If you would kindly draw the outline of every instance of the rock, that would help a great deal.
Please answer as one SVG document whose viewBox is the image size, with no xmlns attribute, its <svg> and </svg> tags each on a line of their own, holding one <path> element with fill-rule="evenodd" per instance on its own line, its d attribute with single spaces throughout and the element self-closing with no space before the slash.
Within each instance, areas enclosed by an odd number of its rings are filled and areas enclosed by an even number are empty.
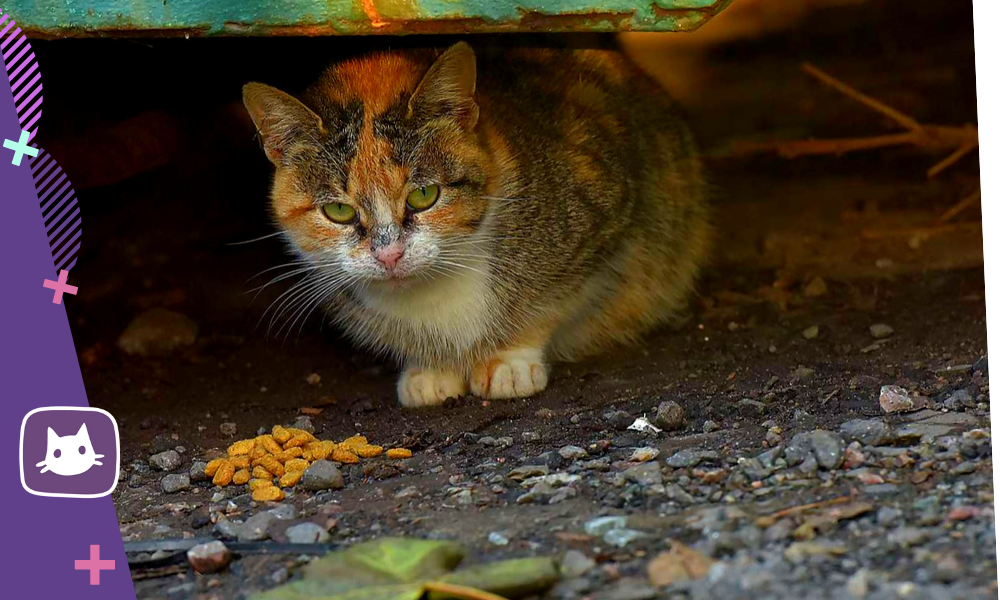
<svg viewBox="0 0 1000 600">
<path fill-rule="evenodd" d="M 178 474 L 170 474 L 161 479 L 161 489 L 166 493 L 174 493 L 185 490 L 190 489 L 190 478 L 188 475 Z"/>
<path fill-rule="evenodd" d="M 488 536 L 487 541 L 491 544 L 497 546 L 507 546 L 510 542 L 509 538 L 503 534 L 499 532 L 491 532 Z"/>
<path fill-rule="evenodd" d="M 214 528 L 215 532 L 225 539 L 238 539 L 240 532 L 240 526 L 223 516 L 217 522 Z"/>
<path fill-rule="evenodd" d="M 804 288 L 803 293 L 806 298 L 816 298 L 825 295 L 828 291 L 827 285 L 824 279 L 820 277 L 816 277 L 810 281 L 810 283 Z"/>
<path fill-rule="evenodd" d="M 195 461 L 192 465 L 189 471 L 189 478 L 191 482 L 197 482 L 206 481 L 210 479 L 205 473 L 205 468 L 207 467 L 207 463 L 203 461 Z"/>
<path fill-rule="evenodd" d="M 300 544 L 327 543 L 332 540 L 332 536 L 322 527 L 316 523 L 306 522 L 290 526 L 284 531 L 289 543 Z"/>
<path fill-rule="evenodd" d="M 687 468 L 696 466 L 704 461 L 718 460 L 718 454 L 711 451 L 697 451 L 690 449 L 683 449 L 670 457 L 666 461 L 667 465 L 673 468 Z"/>
<path fill-rule="evenodd" d="M 540 434 L 536 432 L 532 431 L 525 431 L 521 433 L 522 439 L 526 442 L 536 442 L 540 440 Z"/>
<path fill-rule="evenodd" d="M 306 376 L 305 380 L 309 385 L 316 386 L 320 384 L 322 379 L 320 374 L 314 372 Z"/>
<path fill-rule="evenodd" d="M 630 462 L 648 462 L 654 460 L 659 456 L 660 452 L 658 449 L 651 447 L 637 448 L 632 454 L 629 459 Z"/>
<path fill-rule="evenodd" d="M 953 411 L 959 410 L 965 408 L 972 408 L 976 406 L 976 402 L 969 393 L 969 392 L 964 389 L 959 389 L 951 394 L 943 403 L 946 408 Z"/>
<path fill-rule="evenodd" d="M 203 574 L 208 574 L 215 573 L 225 568 L 232 561 L 232 554 L 226 545 L 220 541 L 213 541 L 194 546 L 187 551 L 187 558 L 193 569 L 197 572 Z"/>
<path fill-rule="evenodd" d="M 117 341 L 118 348 L 130 355 L 147 356 L 163 356 L 183 347 L 193 345 L 197 339 L 198 327 L 194 321 L 182 314 L 161 308 L 154 308 L 143 313 L 132 320 Z"/>
<path fill-rule="evenodd" d="M 293 429 L 294 428 L 300 429 L 307 432 L 311 434 L 315 432 L 315 428 L 310 417 L 303 415 L 296 418 L 292 425 Z"/>
<path fill-rule="evenodd" d="M 791 372 L 790 376 L 793 381 L 803 382 L 809 380 L 815 375 L 815 370 L 811 368 L 801 365 L 797 367 Z"/>
<path fill-rule="evenodd" d="M 913 527 L 901 527 L 889 533 L 888 538 L 889 542 L 904 547 L 909 547 L 922 545 L 932 538 L 933 534 L 930 530 Z"/>
<path fill-rule="evenodd" d="M 870 446 L 876 446 L 884 444 L 889 440 L 890 430 L 888 426 L 880 419 L 853 419 L 842 424 L 840 428 L 840 433 L 849 441 L 857 441 L 863 445 Z"/>
<path fill-rule="evenodd" d="M 889 385 L 881 387 L 879 403 L 884 412 L 889 413 L 910 412 L 926 407 L 926 399 L 919 397 L 913 398 L 908 391 L 901 387 L 893 385 Z"/>
<path fill-rule="evenodd" d="M 871 573 L 866 569 L 862 568 L 857 571 L 850 577 L 846 583 L 846 591 L 851 597 L 862 600 L 868 596 L 871 585 Z"/>
<path fill-rule="evenodd" d="M 650 462 L 628 468 L 625 472 L 625 476 L 627 480 L 643 485 L 655 485 L 663 483 L 661 468 L 659 462 Z"/>
<path fill-rule="evenodd" d="M 152 455 L 149 459 L 149 463 L 151 466 L 163 471 L 169 471 L 178 468 L 181 464 L 181 456 L 174 450 L 169 450 Z"/>
<path fill-rule="evenodd" d="M 631 426 L 635 419 L 627 412 L 618 410 L 605 416 L 607 421 L 611 426 L 613 428 L 619 430 L 627 430 Z"/>
<path fill-rule="evenodd" d="M 820 329 L 818 325 L 813 325 L 802 331 L 802 337 L 807 340 L 812 340 L 817 338 L 820 332 Z"/>
<path fill-rule="evenodd" d="M 844 444 L 842 439 L 835 434 L 829 431 L 817 429 L 812 432 L 811 437 L 811 443 L 813 452 L 820 467 L 829 470 L 837 469 L 843 461 L 844 455 Z"/>
<path fill-rule="evenodd" d="M 296 511 L 295 507 L 289 504 L 282 504 L 267 511 L 279 520 L 289 520 L 294 519 L 296 515 Z"/>
<path fill-rule="evenodd" d="M 606 533 L 602 539 L 607 543 L 613 546 L 621 548 L 625 547 L 632 542 L 647 536 L 647 534 L 637 531 L 629 529 L 614 529 Z"/>
<path fill-rule="evenodd" d="M 239 528 L 238 541 L 260 541 L 269 538 L 268 528 L 278 519 L 274 515 L 265 511 L 256 514 L 247 519 Z"/>
<path fill-rule="evenodd" d="M 720 426 L 714 421 L 710 420 L 706 420 L 703 424 L 702 429 L 703 433 L 711 433 L 720 429 Z"/>
<path fill-rule="evenodd" d="M 679 503 L 686 506 L 694 504 L 696 502 L 693 497 L 677 484 L 668 484 L 665 489 L 665 494 L 668 499 Z"/>
<path fill-rule="evenodd" d="M 588 572 L 596 566 L 596 562 L 585 554 L 577 550 L 570 550 L 565 553 L 560 561 L 559 566 L 560 575 L 564 578 L 573 578 L 582 576 Z"/>
<path fill-rule="evenodd" d="M 876 514 L 876 520 L 878 524 L 884 527 L 896 523 L 903 515 L 902 511 L 888 506 L 884 506 L 880 508 Z"/>
<path fill-rule="evenodd" d="M 881 339 L 889 337 L 894 333 L 894 329 L 890 325 L 878 323 L 879 324 L 874 324 L 869 327 L 870 334 L 877 339 Z"/>
<path fill-rule="evenodd" d="M 789 562 L 796 563 L 801 563 L 812 557 L 830 558 L 830 557 L 843 555 L 847 553 L 847 548 L 841 544 L 826 542 L 803 541 L 791 544 L 784 552 L 784 556 Z"/>
<path fill-rule="evenodd" d="M 584 523 L 584 530 L 588 535 L 596 537 L 602 536 L 608 532 L 617 529 L 625 529 L 627 526 L 627 517 L 623 516 L 603 516 Z"/>
<path fill-rule="evenodd" d="M 677 402 L 671 401 L 664 401 L 659 404 L 652 419 L 652 424 L 661 429 L 667 431 L 672 431 L 680 429 L 684 427 L 685 417 L 685 411 Z"/>
<path fill-rule="evenodd" d="M 506 477 L 515 481 L 523 481 L 530 478 L 549 475 L 550 471 L 549 467 L 545 465 L 525 465 L 511 470 Z"/>
<path fill-rule="evenodd" d="M 337 465 L 333 462 L 326 460 L 317 460 L 310 465 L 305 471 L 302 480 L 302 485 L 305 490 L 312 491 L 317 491 L 331 489 L 340 489 L 344 487 L 344 479 Z"/>
<path fill-rule="evenodd" d="M 812 438 L 810 434 L 806 432 L 795 434 L 786 446 L 784 451 L 785 459 L 789 466 L 796 466 L 805 461 L 807 457 L 811 455 L 812 445 Z"/>
<path fill-rule="evenodd" d="M 580 460 L 590 457 L 587 451 L 579 447 L 570 445 L 562 448 L 558 451 L 559 455 L 564 459 L 569 461 Z"/>
<path fill-rule="evenodd" d="M 236 436 L 238 432 L 238 428 L 236 423 L 230 422 L 223 422 L 219 427 L 221 433 L 226 436 L 231 437 Z"/>
</svg>

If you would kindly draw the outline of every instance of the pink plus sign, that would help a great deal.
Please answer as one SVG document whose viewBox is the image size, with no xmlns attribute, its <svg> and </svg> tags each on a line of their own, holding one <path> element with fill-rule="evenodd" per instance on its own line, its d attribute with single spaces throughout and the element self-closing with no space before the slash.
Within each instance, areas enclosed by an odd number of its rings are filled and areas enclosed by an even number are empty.
<svg viewBox="0 0 1000 600">
<path fill-rule="evenodd" d="M 42 286 L 55 291 L 52 302 L 56 304 L 61 304 L 63 292 L 73 295 L 77 295 L 78 287 L 67 285 L 66 283 L 69 273 L 65 270 L 61 270 L 57 281 L 53 281 L 45 279 Z"/>
<path fill-rule="evenodd" d="M 115 570 L 115 560 L 100 560 L 99 556 L 100 554 L 99 545 L 90 545 L 90 560 L 75 560 L 75 570 L 90 570 L 90 585 L 100 585 L 100 570 Z"/>
</svg>

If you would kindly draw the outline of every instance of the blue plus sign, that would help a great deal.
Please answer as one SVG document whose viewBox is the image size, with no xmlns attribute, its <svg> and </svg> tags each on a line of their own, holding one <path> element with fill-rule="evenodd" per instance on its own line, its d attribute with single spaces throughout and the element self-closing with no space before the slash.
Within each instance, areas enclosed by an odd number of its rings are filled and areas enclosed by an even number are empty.
<svg viewBox="0 0 1000 600">
<path fill-rule="evenodd" d="M 26 131 L 21 131 L 19 140 L 15 142 L 9 139 L 5 139 L 3 143 L 3 147 L 14 151 L 14 155 L 11 163 L 16 166 L 20 166 L 22 157 L 25 153 L 32 157 L 37 157 L 39 152 L 38 150 L 27 145 L 27 141 L 30 134 Z"/>
</svg>

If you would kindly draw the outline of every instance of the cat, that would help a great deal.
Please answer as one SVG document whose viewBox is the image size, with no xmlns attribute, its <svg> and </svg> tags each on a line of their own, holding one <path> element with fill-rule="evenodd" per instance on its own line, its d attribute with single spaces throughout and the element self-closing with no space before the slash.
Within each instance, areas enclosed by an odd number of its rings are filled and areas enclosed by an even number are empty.
<svg viewBox="0 0 1000 600">
<path fill-rule="evenodd" d="M 58 436 L 50 426 L 47 432 L 47 438 L 46 459 L 36 464 L 36 467 L 42 467 L 41 473 L 52 472 L 58 475 L 65 476 L 79 475 L 87 471 L 93 466 L 103 466 L 99 459 L 104 458 L 104 455 L 95 453 L 85 423 L 75 435 Z"/>
<path fill-rule="evenodd" d="M 473 46 L 460 41 L 445 49 L 414 49 L 377 53 L 334 64 L 299 99 L 260 82 L 245 85 L 242 98 L 275 171 L 271 195 L 273 216 L 308 276 L 287 292 L 285 305 L 297 307 L 323 302 L 331 317 L 356 343 L 394 356 L 404 364 L 397 386 L 399 402 L 407 407 L 436 405 L 470 393 L 486 400 L 531 397 L 547 387 L 550 360 L 573 360 L 627 342 L 679 316 L 709 250 L 710 227 L 703 174 L 692 137 L 665 92 L 617 49 Z"/>
</svg>

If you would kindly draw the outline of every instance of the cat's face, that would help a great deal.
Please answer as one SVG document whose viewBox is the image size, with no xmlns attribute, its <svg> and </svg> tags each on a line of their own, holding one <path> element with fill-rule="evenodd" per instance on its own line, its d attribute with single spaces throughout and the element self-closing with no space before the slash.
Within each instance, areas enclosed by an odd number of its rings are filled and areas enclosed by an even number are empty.
<svg viewBox="0 0 1000 600">
<path fill-rule="evenodd" d="M 50 471 L 58 475 L 67 476 L 77 475 L 85 472 L 95 465 L 103 465 L 99 460 L 105 455 L 95 453 L 85 424 L 84 423 L 75 435 L 58 436 L 52 428 L 48 428 L 46 456 L 45 460 L 36 464 L 36 467 L 42 468 L 41 473 Z"/>
<path fill-rule="evenodd" d="M 267 156 L 276 167 L 272 196 L 273 214 L 296 250 L 326 281 L 325 294 L 347 285 L 396 288 L 456 272 L 474 253 L 468 238 L 478 232 L 489 206 L 490 162 L 475 133 L 479 113 L 474 98 L 476 75 L 474 52 L 465 44 L 457 44 L 434 61 L 421 63 L 395 55 L 379 55 L 334 66 L 306 93 L 305 104 L 269 86 L 253 83 L 244 87 L 244 102 L 259 131 Z"/>
</svg>

